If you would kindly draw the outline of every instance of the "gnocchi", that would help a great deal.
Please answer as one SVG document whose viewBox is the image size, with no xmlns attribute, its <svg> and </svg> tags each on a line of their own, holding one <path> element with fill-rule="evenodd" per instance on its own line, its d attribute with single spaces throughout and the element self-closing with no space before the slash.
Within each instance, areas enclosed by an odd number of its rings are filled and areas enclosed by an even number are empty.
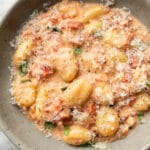
<svg viewBox="0 0 150 150">
<path fill-rule="evenodd" d="M 36 100 L 36 108 L 35 115 L 38 120 L 40 120 L 43 116 L 44 118 L 44 110 L 45 104 L 48 99 L 48 94 L 49 94 L 48 90 L 45 89 L 41 87 L 38 92 Z"/>
<path fill-rule="evenodd" d="M 16 100 L 19 105 L 23 107 L 29 107 L 34 104 L 36 99 L 37 91 L 36 92 L 37 85 L 27 79 L 23 79 L 19 76 L 16 76 L 15 81 L 13 84 L 13 92 Z"/>
<path fill-rule="evenodd" d="M 102 22 L 97 20 L 92 20 L 89 22 L 90 23 L 86 25 L 85 28 L 86 30 L 90 32 L 94 32 L 99 31 L 102 27 Z"/>
<path fill-rule="evenodd" d="M 96 4 L 95 4 L 91 5 L 91 6 L 86 8 L 83 12 L 83 15 L 81 15 L 76 19 L 78 20 L 85 23 L 89 22 L 90 20 L 98 17 L 99 16 L 106 14 L 109 10 L 109 8 L 105 6 Z"/>
<path fill-rule="evenodd" d="M 31 39 L 29 39 L 25 41 L 19 45 L 14 56 L 13 61 L 14 65 L 19 66 L 23 60 L 24 60 L 28 59 L 32 51 L 33 43 Z"/>
<path fill-rule="evenodd" d="M 114 101 L 113 92 L 112 91 L 112 87 L 108 84 L 104 82 L 102 82 L 94 89 L 93 93 L 93 97 L 97 102 L 98 103 L 102 104 L 103 105 L 113 105 Z"/>
<path fill-rule="evenodd" d="M 62 58 L 57 57 L 59 58 L 56 58 L 55 62 L 57 70 L 58 70 L 58 72 L 63 80 L 67 82 L 69 82 L 73 80 L 77 74 L 78 72 L 78 68 L 76 60 L 74 55 L 73 54 L 72 52 L 71 54 L 69 54 L 65 56 L 63 57 L 65 58 L 60 57 Z"/>
<path fill-rule="evenodd" d="M 76 2 L 70 2 L 72 3 L 67 3 L 69 4 L 65 3 L 63 4 L 58 7 L 59 10 L 66 15 L 68 15 L 68 17 L 76 17 L 78 14 L 79 7 L 80 7 L 78 3 Z"/>
<path fill-rule="evenodd" d="M 81 126 L 76 125 L 72 125 L 74 126 L 69 127 L 69 131 L 68 135 L 64 136 L 64 140 L 68 143 L 72 145 L 81 145 L 86 143 L 90 141 L 92 137 L 90 131 L 87 129 Z"/>
<path fill-rule="evenodd" d="M 87 80 L 81 79 L 79 79 L 75 81 L 71 84 L 70 85 L 64 92 L 64 94 L 63 94 L 66 105 L 71 106 L 79 106 L 85 103 L 88 99 L 92 90 L 92 87 L 91 82 L 90 84 Z"/>
<path fill-rule="evenodd" d="M 142 92 L 144 93 L 139 94 L 136 100 L 135 99 L 135 104 L 134 102 L 133 106 L 138 112 L 143 111 L 147 111 L 150 106 L 150 98 L 149 94 Z"/>
<path fill-rule="evenodd" d="M 123 33 L 119 31 L 115 30 L 109 30 L 105 32 L 103 39 L 106 43 L 116 47 L 121 48 L 125 46 L 129 43 L 130 37 L 131 39 L 130 35 L 127 35 L 127 33 Z"/>
<path fill-rule="evenodd" d="M 111 136 L 115 134 L 119 126 L 119 120 L 117 112 L 113 109 L 106 107 L 102 107 L 98 112 L 96 122 L 96 126 L 99 133 L 100 134 L 103 136 Z"/>
</svg>

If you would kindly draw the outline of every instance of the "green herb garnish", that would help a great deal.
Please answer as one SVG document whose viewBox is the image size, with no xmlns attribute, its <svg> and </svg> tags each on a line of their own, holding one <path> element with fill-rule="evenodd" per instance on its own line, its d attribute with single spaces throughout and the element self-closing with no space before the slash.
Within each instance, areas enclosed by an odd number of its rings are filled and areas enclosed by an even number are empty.
<svg viewBox="0 0 150 150">
<path fill-rule="evenodd" d="M 48 121 L 49 122 L 45 122 L 44 124 L 44 128 L 50 130 L 58 126 L 56 125 L 58 124 L 53 123 Z"/>
<path fill-rule="evenodd" d="M 24 60 L 19 67 L 19 72 L 22 77 L 26 75 L 28 72 L 28 61 L 26 60 Z"/>
<path fill-rule="evenodd" d="M 146 86 L 149 90 L 150 86 L 150 83 L 146 83 Z"/>
<path fill-rule="evenodd" d="M 89 143 L 87 143 L 80 145 L 80 147 L 87 148 L 88 147 L 92 147 L 91 143 L 87 142 Z"/>
<path fill-rule="evenodd" d="M 138 112 L 138 117 L 140 122 L 142 122 L 142 121 L 144 117 L 144 113 L 142 112 Z"/>
<path fill-rule="evenodd" d="M 65 91 L 67 88 L 68 87 L 65 87 L 61 88 L 61 91 Z"/>
<path fill-rule="evenodd" d="M 82 49 L 80 48 L 76 48 L 74 51 L 75 56 L 76 55 L 80 55 L 82 53 Z"/>
<path fill-rule="evenodd" d="M 62 30 L 57 27 L 53 27 L 52 30 L 53 32 L 57 32 L 62 33 Z"/>
<path fill-rule="evenodd" d="M 67 136 L 69 134 L 70 130 L 71 129 L 67 126 L 64 126 L 64 135 Z"/>
<path fill-rule="evenodd" d="M 22 80 L 21 83 L 31 82 L 31 80 L 29 79 L 25 79 L 27 80 Z"/>
</svg>

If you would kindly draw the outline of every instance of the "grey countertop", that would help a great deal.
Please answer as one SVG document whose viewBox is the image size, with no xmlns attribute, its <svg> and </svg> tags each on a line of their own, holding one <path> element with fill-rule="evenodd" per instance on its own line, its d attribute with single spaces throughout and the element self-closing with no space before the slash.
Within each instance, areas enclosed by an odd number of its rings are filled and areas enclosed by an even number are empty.
<svg viewBox="0 0 150 150">
<path fill-rule="evenodd" d="M 0 0 L 0 25 L 2 21 L 2 20 L 8 11 L 11 7 L 17 0 Z M 15 147 L 9 140 L 1 130 L 0 128 L 0 150 L 17 150 L 17 148 L 15 148 Z"/>
<path fill-rule="evenodd" d="M 17 150 L 17 149 L 9 140 L 1 130 L 0 131 L 0 150 Z"/>
<path fill-rule="evenodd" d="M 7 12 L 15 2 L 19 1 L 17 0 L 0 0 L 0 22 L 1 22 L 3 17 L 5 16 Z"/>
</svg>

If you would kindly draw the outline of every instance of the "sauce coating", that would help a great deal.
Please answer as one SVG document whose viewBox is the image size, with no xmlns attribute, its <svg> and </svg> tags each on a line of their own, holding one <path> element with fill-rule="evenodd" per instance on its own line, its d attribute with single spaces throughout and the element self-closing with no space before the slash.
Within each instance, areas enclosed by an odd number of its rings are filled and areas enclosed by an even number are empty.
<svg viewBox="0 0 150 150">
<path fill-rule="evenodd" d="M 13 95 L 18 105 L 23 108 L 27 115 L 43 132 L 47 134 L 51 133 L 67 143 L 73 145 L 81 145 L 86 143 L 111 142 L 119 139 L 125 137 L 134 126 L 140 122 L 145 112 L 148 111 L 150 104 L 150 97 L 149 93 L 150 85 L 150 49 L 149 45 L 150 41 L 150 34 L 147 28 L 142 24 L 128 12 L 117 8 L 110 8 L 101 4 L 95 3 L 86 3 L 72 1 L 68 2 L 61 2 L 51 7 L 45 12 L 38 13 L 26 23 L 21 31 L 16 43 L 16 50 L 13 59 Z"/>
</svg>

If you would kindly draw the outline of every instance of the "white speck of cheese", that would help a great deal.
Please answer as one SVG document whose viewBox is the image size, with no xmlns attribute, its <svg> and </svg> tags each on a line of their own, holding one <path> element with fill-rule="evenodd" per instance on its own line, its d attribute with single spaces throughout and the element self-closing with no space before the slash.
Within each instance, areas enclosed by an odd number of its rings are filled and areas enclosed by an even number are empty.
<svg viewBox="0 0 150 150">
<path fill-rule="evenodd" d="M 107 143 L 105 142 L 98 142 L 93 145 L 91 146 L 94 147 L 95 149 L 99 149 L 103 150 L 107 148 Z"/>
</svg>

